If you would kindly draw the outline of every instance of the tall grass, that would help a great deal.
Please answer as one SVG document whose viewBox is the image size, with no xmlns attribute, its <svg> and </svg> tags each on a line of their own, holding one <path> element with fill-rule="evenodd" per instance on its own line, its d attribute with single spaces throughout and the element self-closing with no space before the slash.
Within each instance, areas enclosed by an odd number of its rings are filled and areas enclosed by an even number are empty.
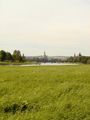
<svg viewBox="0 0 90 120">
<path fill-rule="evenodd" d="M 90 120 L 90 65 L 80 65 L 78 66 L 46 66 L 26 67 L 5 66 L 0 66 L 0 120 Z"/>
</svg>

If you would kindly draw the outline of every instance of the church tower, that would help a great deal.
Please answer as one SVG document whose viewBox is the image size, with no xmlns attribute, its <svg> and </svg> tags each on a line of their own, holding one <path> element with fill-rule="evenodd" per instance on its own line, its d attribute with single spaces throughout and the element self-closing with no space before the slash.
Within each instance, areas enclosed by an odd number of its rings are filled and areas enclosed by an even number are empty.
<svg viewBox="0 0 90 120">
<path fill-rule="evenodd" d="M 44 53 L 44 62 L 47 62 L 47 56 L 45 50 Z"/>
</svg>

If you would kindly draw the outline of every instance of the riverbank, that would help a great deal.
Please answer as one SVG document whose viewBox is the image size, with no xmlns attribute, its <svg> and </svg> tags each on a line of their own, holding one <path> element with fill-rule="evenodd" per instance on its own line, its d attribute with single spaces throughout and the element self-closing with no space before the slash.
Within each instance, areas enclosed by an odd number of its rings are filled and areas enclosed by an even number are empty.
<svg viewBox="0 0 90 120">
<path fill-rule="evenodd" d="M 29 65 L 33 64 L 37 64 L 37 62 L 10 62 L 6 61 L 4 62 L 0 62 L 0 65 L 28 65 L 29 63 Z"/>
<path fill-rule="evenodd" d="M 49 63 L 51 62 L 47 63 L 43 63 L 31 62 L 0 62 L 1 67 L 2 66 L 6 65 L 13 66 L 57 66 L 70 65 L 80 65 L 77 63 Z"/>
</svg>

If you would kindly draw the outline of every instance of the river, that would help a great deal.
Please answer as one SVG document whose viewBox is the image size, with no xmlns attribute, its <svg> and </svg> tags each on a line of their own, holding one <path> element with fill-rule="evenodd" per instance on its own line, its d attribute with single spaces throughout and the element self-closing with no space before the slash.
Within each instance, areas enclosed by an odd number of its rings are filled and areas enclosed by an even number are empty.
<svg viewBox="0 0 90 120">
<path fill-rule="evenodd" d="M 31 64 L 19 65 L 20 66 L 58 66 L 71 65 L 77 65 L 79 64 L 71 63 L 41 63 L 39 64 Z"/>
</svg>

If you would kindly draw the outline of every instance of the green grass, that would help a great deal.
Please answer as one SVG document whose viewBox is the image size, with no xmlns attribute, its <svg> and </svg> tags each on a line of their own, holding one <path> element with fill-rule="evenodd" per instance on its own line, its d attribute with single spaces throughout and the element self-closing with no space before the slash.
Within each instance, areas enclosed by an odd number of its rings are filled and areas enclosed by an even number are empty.
<svg viewBox="0 0 90 120">
<path fill-rule="evenodd" d="M 90 65 L 81 65 L 77 66 L 45 66 L 29 67 L 25 67 L 5 66 L 1 66 L 0 69 L 0 120 L 90 120 Z"/>
</svg>

